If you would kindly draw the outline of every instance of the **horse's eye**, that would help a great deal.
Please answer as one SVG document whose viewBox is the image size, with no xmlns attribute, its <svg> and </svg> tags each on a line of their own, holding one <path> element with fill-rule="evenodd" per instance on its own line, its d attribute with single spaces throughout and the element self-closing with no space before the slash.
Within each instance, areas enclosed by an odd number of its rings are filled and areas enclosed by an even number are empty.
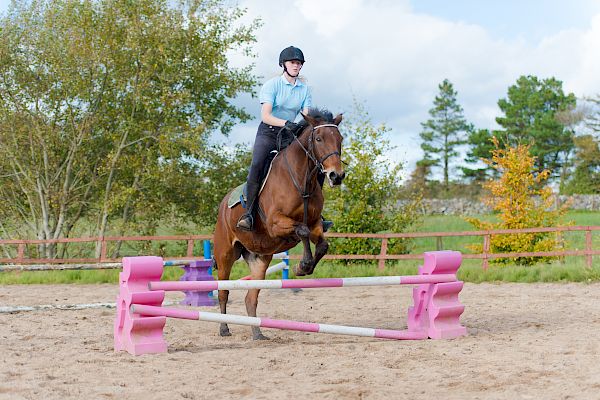
<svg viewBox="0 0 600 400">
<path fill-rule="evenodd" d="M 318 136 L 315 140 L 318 142 L 321 142 L 323 140 L 319 137 Z"/>
</svg>

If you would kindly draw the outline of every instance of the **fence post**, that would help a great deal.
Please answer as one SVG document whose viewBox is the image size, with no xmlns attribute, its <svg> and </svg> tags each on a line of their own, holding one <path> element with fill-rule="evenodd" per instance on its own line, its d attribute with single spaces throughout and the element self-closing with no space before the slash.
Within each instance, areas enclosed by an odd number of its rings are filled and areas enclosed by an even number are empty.
<svg viewBox="0 0 600 400">
<path fill-rule="evenodd" d="M 191 257 L 193 256 L 194 240 L 192 239 L 188 239 L 187 242 L 187 248 L 186 257 Z"/>
<path fill-rule="evenodd" d="M 483 265 L 482 265 L 484 270 L 487 270 L 489 265 L 488 256 L 490 248 L 491 236 L 491 235 L 487 234 L 489 235 L 484 235 L 483 248 Z"/>
<path fill-rule="evenodd" d="M 382 240 L 380 255 L 380 256 L 378 264 L 378 269 L 382 272 L 385 268 L 385 258 L 387 254 L 388 240 L 385 236 Z"/>
<path fill-rule="evenodd" d="M 103 236 L 101 239 L 101 247 L 100 262 L 104 262 L 106 258 L 107 247 L 107 243 L 104 238 Z"/>
<path fill-rule="evenodd" d="M 25 243 L 19 243 L 18 246 L 17 263 L 22 263 L 24 256 Z"/>
<path fill-rule="evenodd" d="M 441 236 L 437 236 L 436 239 L 436 250 L 438 251 L 442 251 L 443 249 L 443 238 Z"/>
<path fill-rule="evenodd" d="M 592 232 L 588 227 L 586 231 L 586 265 L 588 269 L 592 268 L 593 257 L 591 253 L 592 253 Z"/>
</svg>

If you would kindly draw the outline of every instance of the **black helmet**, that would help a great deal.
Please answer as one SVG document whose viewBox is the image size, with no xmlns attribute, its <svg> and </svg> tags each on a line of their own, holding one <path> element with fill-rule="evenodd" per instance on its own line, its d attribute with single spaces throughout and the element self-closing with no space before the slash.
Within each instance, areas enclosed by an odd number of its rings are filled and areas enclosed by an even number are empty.
<svg viewBox="0 0 600 400">
<path fill-rule="evenodd" d="M 302 51 L 298 47 L 290 46 L 281 51 L 279 58 L 279 66 L 283 66 L 284 62 L 288 61 L 297 60 L 304 64 L 305 61 L 304 56 Z"/>
</svg>

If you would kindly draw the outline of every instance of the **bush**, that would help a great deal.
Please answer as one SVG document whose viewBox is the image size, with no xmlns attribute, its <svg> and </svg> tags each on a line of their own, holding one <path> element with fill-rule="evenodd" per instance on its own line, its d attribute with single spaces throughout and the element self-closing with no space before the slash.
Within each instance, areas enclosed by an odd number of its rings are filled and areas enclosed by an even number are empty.
<svg viewBox="0 0 600 400">
<path fill-rule="evenodd" d="M 404 206 L 398 206 L 401 166 L 390 163 L 389 157 L 394 150 L 386 136 L 389 129 L 383 124 L 375 126 L 362 105 L 355 103 L 354 118 L 342 125 L 342 132 L 346 138 L 342 156 L 348 164 L 346 169 L 347 175 L 340 190 L 326 190 L 326 214 L 332 216 L 335 232 L 358 233 L 401 232 L 413 229 L 420 223 L 420 217 L 417 211 L 421 196 L 416 196 Z M 345 254 L 379 254 L 382 240 L 374 239 L 330 239 L 330 253 Z M 403 240 L 390 240 L 388 248 L 390 253 L 409 253 L 411 241 Z"/>
</svg>

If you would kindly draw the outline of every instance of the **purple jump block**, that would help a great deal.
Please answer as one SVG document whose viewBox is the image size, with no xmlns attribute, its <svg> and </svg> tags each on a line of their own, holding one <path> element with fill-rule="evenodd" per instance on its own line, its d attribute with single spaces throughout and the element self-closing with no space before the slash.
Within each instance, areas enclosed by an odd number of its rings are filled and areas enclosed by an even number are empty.
<svg viewBox="0 0 600 400">
<path fill-rule="evenodd" d="M 189 264 L 182 266 L 184 273 L 180 280 L 181 281 L 215 281 L 211 273 L 213 264 L 212 260 L 198 260 L 196 261 L 191 261 Z M 212 291 L 188 291 L 184 291 L 186 297 L 179 303 L 183 305 L 200 306 L 213 306 L 217 303 L 212 295 Z"/>
</svg>

